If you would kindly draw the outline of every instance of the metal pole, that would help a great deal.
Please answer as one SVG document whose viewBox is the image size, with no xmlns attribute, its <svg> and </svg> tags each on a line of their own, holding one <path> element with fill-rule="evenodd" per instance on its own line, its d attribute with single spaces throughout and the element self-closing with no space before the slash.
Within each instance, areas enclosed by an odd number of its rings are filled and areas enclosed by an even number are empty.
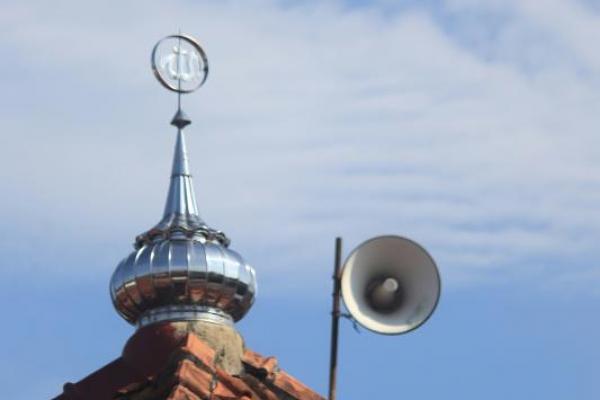
<svg viewBox="0 0 600 400">
<path fill-rule="evenodd" d="M 337 363 L 338 341 L 338 332 L 340 312 L 340 292 L 341 280 L 340 273 L 341 263 L 342 241 L 341 237 L 337 237 L 335 243 L 335 255 L 333 281 L 333 304 L 332 308 L 331 341 L 329 388 L 328 400 L 335 400 L 336 396 L 336 383 Z"/>
</svg>

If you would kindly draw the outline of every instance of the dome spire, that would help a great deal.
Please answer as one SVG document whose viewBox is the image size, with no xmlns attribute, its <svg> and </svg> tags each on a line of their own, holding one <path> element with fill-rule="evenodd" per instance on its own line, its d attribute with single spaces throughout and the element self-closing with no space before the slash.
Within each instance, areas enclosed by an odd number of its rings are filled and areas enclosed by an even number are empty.
<svg viewBox="0 0 600 400">
<path fill-rule="evenodd" d="M 134 245 L 135 250 L 118 265 L 112 277 L 110 287 L 113 304 L 123 318 L 139 327 L 162 322 L 200 321 L 230 325 L 242 318 L 253 304 L 256 292 L 256 278 L 253 268 L 236 252 L 229 248 L 230 241 L 223 232 L 210 228 L 199 216 L 189 167 L 184 130 L 191 121 L 181 109 L 181 93 L 190 93 L 204 83 L 208 70 L 206 56 L 195 39 L 181 34 L 166 37 L 155 46 L 152 57 L 154 73 L 164 86 L 178 93 L 178 109 L 171 123 L 177 131 L 169 189 L 163 216 L 160 222 L 151 229 L 137 237 Z"/>
<path fill-rule="evenodd" d="M 179 108 L 171 124 L 178 127 L 177 135 L 173 159 L 171 178 L 168 193 L 167 200 L 164 211 L 163 219 L 173 218 L 178 216 L 189 217 L 199 217 L 192 179 L 190 171 L 184 131 L 183 128 L 191 122 Z M 188 123 L 184 125 L 180 123 L 183 120 Z"/>
</svg>

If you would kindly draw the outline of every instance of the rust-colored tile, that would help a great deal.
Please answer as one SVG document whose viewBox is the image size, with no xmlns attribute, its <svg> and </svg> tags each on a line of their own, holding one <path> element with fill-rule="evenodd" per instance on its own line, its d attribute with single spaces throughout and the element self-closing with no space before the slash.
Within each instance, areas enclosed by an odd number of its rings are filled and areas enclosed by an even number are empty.
<svg viewBox="0 0 600 400">
<path fill-rule="evenodd" d="M 243 378 L 246 384 L 255 392 L 258 399 L 263 400 L 279 400 L 279 398 L 266 384 L 262 382 L 257 378 L 251 375 L 247 374 Z"/>
<path fill-rule="evenodd" d="M 216 371 L 218 382 L 217 388 L 214 394 L 220 394 L 231 393 L 235 399 L 244 398 L 261 400 L 244 381 L 238 377 L 230 375 L 220 369 Z"/>
<path fill-rule="evenodd" d="M 278 360 L 274 357 L 264 357 L 250 350 L 246 349 L 244 353 L 243 360 L 244 363 L 258 370 L 262 370 L 270 378 L 279 371 Z"/>
<path fill-rule="evenodd" d="M 203 341 L 199 337 L 194 334 L 189 333 L 186 337 L 181 348 L 181 351 L 186 352 L 192 355 L 198 359 L 204 364 L 208 366 L 212 366 L 215 355 L 215 350 L 210 347 Z"/>
<path fill-rule="evenodd" d="M 191 391 L 197 395 L 201 396 L 203 398 L 209 397 L 211 393 L 214 379 L 214 374 L 211 372 L 199 367 L 189 360 L 182 360 L 179 365 L 175 373 L 175 378 L 178 383 L 182 384 Z"/>
<path fill-rule="evenodd" d="M 77 383 L 65 385 L 64 393 L 56 398 L 63 400 L 112 400 L 117 396 L 133 400 L 165 399 L 172 400 L 321 400 L 324 399 L 299 381 L 279 369 L 276 357 L 264 357 L 250 350 L 246 350 L 243 356 L 243 365 L 247 371 L 240 376 L 233 376 L 214 366 L 215 351 L 193 333 L 180 334 L 168 325 L 148 328 L 126 346 L 123 356 Z"/>
<path fill-rule="evenodd" d="M 180 385 L 178 385 L 174 387 L 169 396 L 166 400 L 202 400 L 205 398 L 199 397 L 192 392 L 186 388 Z"/>
<path fill-rule="evenodd" d="M 276 374 L 273 381 L 273 385 L 295 398 L 303 400 L 323 400 L 323 398 L 305 385 L 299 381 L 283 371 Z"/>
</svg>

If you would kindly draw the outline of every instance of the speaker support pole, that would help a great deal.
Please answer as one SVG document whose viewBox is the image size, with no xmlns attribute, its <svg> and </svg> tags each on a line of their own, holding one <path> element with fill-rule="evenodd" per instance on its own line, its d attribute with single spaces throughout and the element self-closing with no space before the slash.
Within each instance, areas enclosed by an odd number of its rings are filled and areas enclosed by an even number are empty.
<svg viewBox="0 0 600 400">
<path fill-rule="evenodd" d="M 341 279 L 340 275 L 342 246 L 342 239 L 337 236 L 335 243 L 335 251 L 334 272 L 332 277 L 333 281 L 333 299 L 331 317 L 332 322 L 331 327 L 330 363 L 329 386 L 328 400 L 335 400 L 336 396 L 337 357 L 338 349 L 340 306 L 340 295 Z"/>
</svg>

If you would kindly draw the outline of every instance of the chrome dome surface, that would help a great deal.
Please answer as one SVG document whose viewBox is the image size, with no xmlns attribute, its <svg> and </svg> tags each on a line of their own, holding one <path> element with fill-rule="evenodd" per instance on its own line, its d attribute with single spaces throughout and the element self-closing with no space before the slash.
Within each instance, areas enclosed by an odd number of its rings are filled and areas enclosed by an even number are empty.
<svg viewBox="0 0 600 400">
<path fill-rule="evenodd" d="M 240 320 L 250 308 L 256 295 L 256 279 L 254 271 L 238 253 L 228 248 L 230 242 L 223 232 L 212 229 L 199 217 L 187 157 L 184 134 L 181 126 L 174 123 L 178 128 L 170 186 L 163 218 L 155 227 L 137 237 L 134 251 L 118 265 L 110 281 L 110 291 L 113 304 L 120 315 L 127 321 L 140 327 L 159 321 L 205 320 L 221 323 L 229 323 Z"/>
<path fill-rule="evenodd" d="M 170 239 L 144 245 L 132 253 L 119 264 L 111 280 L 111 297 L 116 308 L 123 318 L 132 323 L 143 325 L 162 320 L 201 319 L 226 319 L 240 320 L 253 304 L 256 288 L 256 282 L 254 270 L 246 264 L 240 255 L 217 242 L 204 242 L 197 240 L 176 240 Z"/>
</svg>

